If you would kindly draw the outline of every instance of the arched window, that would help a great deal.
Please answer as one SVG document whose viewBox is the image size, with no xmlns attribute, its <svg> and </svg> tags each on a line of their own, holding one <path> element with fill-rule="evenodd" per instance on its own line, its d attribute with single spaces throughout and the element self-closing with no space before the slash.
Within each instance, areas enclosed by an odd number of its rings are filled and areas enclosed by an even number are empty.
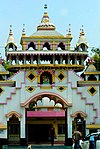
<svg viewBox="0 0 100 149">
<path fill-rule="evenodd" d="M 58 46 L 58 48 L 62 48 L 60 49 L 65 50 L 65 45 L 62 43 L 64 42 L 60 42 Z"/>
<path fill-rule="evenodd" d="M 47 42 L 45 42 L 43 46 L 43 48 L 46 47 L 48 51 L 49 49 L 50 51 L 50 44 Z"/>
<path fill-rule="evenodd" d="M 83 42 L 80 46 L 81 50 L 84 51 L 85 51 L 85 44 Z"/>
<path fill-rule="evenodd" d="M 50 72 L 46 71 L 45 71 L 41 74 L 40 79 L 40 83 L 43 84 L 52 84 L 52 74 Z"/>
<path fill-rule="evenodd" d="M 17 47 L 17 46 L 12 43 L 9 43 L 8 47 L 9 51 L 14 51 L 12 50 L 16 51 Z"/>
<path fill-rule="evenodd" d="M 82 117 L 78 112 L 77 117 L 75 117 L 73 123 L 72 121 L 73 132 L 76 131 L 77 131 L 81 132 L 83 137 L 85 136 L 85 121 L 83 117 Z"/>
<path fill-rule="evenodd" d="M 88 81 L 97 81 L 97 78 L 92 74 L 88 77 Z"/>
<path fill-rule="evenodd" d="M 9 50 L 10 48 L 13 49 L 13 44 L 11 44 L 13 43 L 9 44 Z"/>
<path fill-rule="evenodd" d="M 13 114 L 12 117 L 10 117 L 8 122 L 7 123 L 8 127 L 7 125 L 8 129 L 8 143 L 12 143 L 12 145 L 15 141 L 17 145 L 18 143 L 19 145 L 20 139 L 20 122 L 18 118 Z"/>
<path fill-rule="evenodd" d="M 36 47 L 35 44 L 32 42 L 30 42 L 29 46 L 28 44 L 28 49 L 33 48 L 35 51 Z"/>
</svg>

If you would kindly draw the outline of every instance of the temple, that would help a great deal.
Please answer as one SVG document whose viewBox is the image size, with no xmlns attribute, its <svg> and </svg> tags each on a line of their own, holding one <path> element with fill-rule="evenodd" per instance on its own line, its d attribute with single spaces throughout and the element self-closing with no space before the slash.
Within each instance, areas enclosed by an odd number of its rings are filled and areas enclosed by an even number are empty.
<svg viewBox="0 0 100 149">
<path fill-rule="evenodd" d="M 16 144 L 39 143 L 49 143 L 49 131 L 51 124 L 54 126 L 56 134 L 55 143 L 66 143 L 67 145 L 67 140 L 72 138 L 73 131 L 78 130 L 82 132 L 83 138 L 87 133 L 100 130 L 100 71 L 97 71 L 95 67 L 92 63 L 85 67 L 84 62 L 88 55 L 88 44 L 86 39 L 84 30 L 83 25 L 80 31 L 79 39 L 78 39 L 74 49 L 75 50 L 71 49 L 71 42 L 73 38 L 71 31 L 71 26 L 69 23 L 69 29 L 65 36 L 60 33 L 56 30 L 56 26 L 51 22 L 47 10 L 47 4 L 44 8 L 44 13 L 39 25 L 37 26 L 37 30 L 29 36 L 26 35 L 25 28 L 25 24 L 23 27 L 20 43 L 22 48 L 18 49 L 17 43 L 15 41 L 13 33 L 12 26 L 10 26 L 10 30 L 6 45 L 5 46 L 5 52 L 7 64 L 6 68 L 4 68 L 2 56 L 0 59 L 0 143 L 9 144 Z M 83 71 L 82 75 L 78 75 L 78 72 L 82 72 Z"/>
</svg>

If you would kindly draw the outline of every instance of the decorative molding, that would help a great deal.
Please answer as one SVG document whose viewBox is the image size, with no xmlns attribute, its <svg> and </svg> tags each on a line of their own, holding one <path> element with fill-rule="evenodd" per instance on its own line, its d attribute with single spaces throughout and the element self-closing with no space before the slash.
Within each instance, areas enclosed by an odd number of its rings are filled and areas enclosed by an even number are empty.
<svg viewBox="0 0 100 149">
<path fill-rule="evenodd" d="M 90 86 L 92 87 L 89 87 L 87 91 L 88 91 L 88 93 L 92 96 L 94 96 L 97 92 L 96 88 L 94 86 Z M 93 93 L 92 94 L 92 92 L 93 92 Z"/>
<path fill-rule="evenodd" d="M 76 116 L 77 118 L 77 114 L 80 114 L 82 118 L 83 117 L 87 117 L 87 114 L 82 111 L 76 111 L 75 113 L 71 114 L 70 115 L 70 116 L 75 118 Z"/>
<path fill-rule="evenodd" d="M 12 111 L 7 114 L 4 115 L 7 117 L 7 118 L 12 116 L 13 115 L 14 115 L 19 118 L 22 118 L 22 115 L 15 111 Z"/>
<path fill-rule="evenodd" d="M 71 104 L 73 103 L 69 102 L 61 96 L 58 94 L 51 92 L 41 92 L 39 93 L 34 95 L 26 101 L 23 103 L 21 103 L 21 106 L 24 107 L 28 104 L 34 99 L 40 96 L 41 96 L 41 97 L 45 95 L 46 96 L 51 96 L 51 95 L 56 97 L 59 98 L 59 101 L 63 102 L 66 107 L 71 107 L 73 105 Z"/>
</svg>

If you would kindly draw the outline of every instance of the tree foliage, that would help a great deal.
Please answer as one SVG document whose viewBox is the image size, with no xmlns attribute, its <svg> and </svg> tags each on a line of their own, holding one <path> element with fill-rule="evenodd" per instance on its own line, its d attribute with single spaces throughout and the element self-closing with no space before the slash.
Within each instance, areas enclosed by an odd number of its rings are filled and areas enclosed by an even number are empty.
<svg viewBox="0 0 100 149">
<path fill-rule="evenodd" d="M 93 47 L 92 52 L 96 53 L 95 54 L 93 57 L 94 61 L 94 64 L 97 70 L 100 71 L 100 49 L 98 48 L 94 49 Z"/>
</svg>

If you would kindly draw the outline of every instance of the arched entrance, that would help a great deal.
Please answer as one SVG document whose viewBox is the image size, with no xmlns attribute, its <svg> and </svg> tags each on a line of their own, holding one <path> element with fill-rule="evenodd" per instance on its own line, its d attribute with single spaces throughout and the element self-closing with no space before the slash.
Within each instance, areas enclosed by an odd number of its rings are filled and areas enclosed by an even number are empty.
<svg viewBox="0 0 100 149">
<path fill-rule="evenodd" d="M 8 129 L 7 128 L 8 132 L 8 144 L 20 144 L 20 122 L 18 118 L 14 115 L 12 115 L 9 119 L 9 121 L 7 123 L 7 127 Z"/>
<path fill-rule="evenodd" d="M 26 110 L 26 135 L 27 143 L 45 143 L 49 141 L 49 134 L 50 126 L 52 125 L 54 126 L 57 137 L 55 140 L 55 141 L 60 142 L 65 142 L 65 111 L 64 107 L 67 107 L 72 105 L 69 103 L 61 97 L 56 95 L 57 94 L 51 93 L 41 93 L 41 94 L 36 95 L 24 103 L 23 106 L 24 106 L 28 107 L 24 110 Z"/>
<path fill-rule="evenodd" d="M 85 135 L 86 123 L 85 125 L 86 122 L 83 117 L 82 117 L 80 113 L 78 113 L 74 119 L 74 121 L 72 123 L 73 132 L 76 131 L 80 131 L 82 133 L 82 137 L 85 137 Z"/>
</svg>

